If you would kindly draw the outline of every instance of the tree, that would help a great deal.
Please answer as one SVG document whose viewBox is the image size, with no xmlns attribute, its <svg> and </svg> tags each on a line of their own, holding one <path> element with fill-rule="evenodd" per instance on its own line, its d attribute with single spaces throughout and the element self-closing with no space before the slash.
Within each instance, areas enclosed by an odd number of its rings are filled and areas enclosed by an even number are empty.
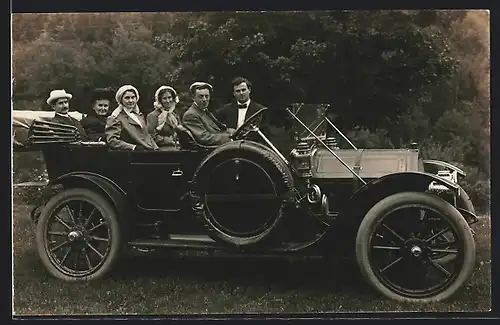
<svg viewBox="0 0 500 325">
<path fill-rule="evenodd" d="M 36 41 L 25 47 L 21 57 L 16 57 L 15 72 L 16 70 L 14 89 L 14 98 L 47 98 L 49 94 L 50 90 L 63 88 L 74 94 L 76 98 L 83 96 L 85 89 L 89 87 L 92 81 L 92 75 L 95 62 L 91 56 L 84 50 L 81 43 L 76 40 L 61 42 L 57 42 L 48 34 L 44 32 Z"/>
<path fill-rule="evenodd" d="M 134 29 L 120 25 L 113 31 L 113 36 L 110 42 L 101 41 L 89 42 L 84 42 L 76 38 L 56 41 L 50 33 L 43 33 L 36 41 L 18 48 L 14 60 L 15 79 L 14 88 L 15 98 L 31 99 L 46 98 L 52 89 L 63 88 L 73 94 L 72 108 L 86 112 L 90 104 L 88 96 L 92 88 L 112 86 L 116 89 L 124 84 L 134 84 L 142 94 L 140 104 L 144 106 L 146 112 L 152 109 L 153 94 L 157 86 L 166 83 L 166 76 L 171 72 L 170 55 L 152 46 L 152 36 L 150 30 L 141 25 Z"/>
<path fill-rule="evenodd" d="M 443 36 L 435 30 L 430 31 L 415 24 L 413 20 L 400 12 L 342 12 L 299 13 L 291 12 L 259 13 L 210 13 L 200 14 L 195 17 L 181 16 L 174 20 L 171 32 L 164 36 L 170 47 L 178 49 L 176 61 L 182 68 L 174 81 L 181 83 L 188 77 L 207 80 L 215 85 L 216 92 L 223 102 L 231 97 L 229 82 L 234 76 L 243 75 L 254 81 L 254 94 L 272 106 L 284 106 L 294 102 L 320 102 L 330 104 L 341 117 L 340 126 L 347 128 L 359 125 L 374 129 L 395 120 L 402 114 L 409 111 L 425 87 L 449 78 L 457 62 L 449 55 Z M 184 62 L 192 62 L 192 66 L 182 66 Z"/>
</svg>

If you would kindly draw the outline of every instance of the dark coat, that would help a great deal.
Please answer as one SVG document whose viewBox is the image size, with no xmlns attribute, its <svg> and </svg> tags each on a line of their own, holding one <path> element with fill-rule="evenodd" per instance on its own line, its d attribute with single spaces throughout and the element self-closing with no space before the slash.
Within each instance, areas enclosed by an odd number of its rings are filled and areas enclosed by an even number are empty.
<svg viewBox="0 0 500 325">
<path fill-rule="evenodd" d="M 231 102 L 218 109 L 214 113 L 215 117 L 224 124 L 228 127 L 236 129 L 238 120 L 238 110 L 239 110 L 237 102 L 235 100 Z M 245 116 L 245 121 L 251 116 L 259 110 L 266 107 L 252 100 L 251 99 Z"/>
<path fill-rule="evenodd" d="M 51 122 L 56 123 L 67 125 L 71 125 L 76 127 L 82 141 L 88 141 L 90 140 L 85 130 L 81 124 L 78 120 L 70 116 L 66 117 L 63 116 L 58 114 L 54 114 L 56 115 L 51 119 Z"/>
<path fill-rule="evenodd" d="M 200 109 L 196 104 L 192 104 L 188 110 L 183 115 L 182 123 L 184 127 L 190 130 L 197 142 L 203 145 L 219 145 L 231 141 L 230 136 L 225 125 L 220 122 L 208 110 L 204 111 Z"/>
<path fill-rule="evenodd" d="M 104 141 L 105 137 L 106 116 L 99 116 L 95 114 L 89 114 L 80 121 L 81 125 L 82 125 L 91 141 L 100 141 L 100 140 Z"/>
<path fill-rule="evenodd" d="M 293 138 L 291 132 L 293 123 L 292 119 L 284 109 L 273 107 L 266 107 L 269 109 L 264 112 L 259 128 L 268 138 L 272 142 L 277 146 L 280 151 L 289 153 L 294 146 Z M 229 127 L 236 128 L 238 119 L 238 104 L 235 99 L 233 101 L 216 110 L 214 114 L 220 121 Z M 245 121 L 255 113 L 266 106 L 258 103 L 253 100 L 251 100 L 245 116 Z M 254 133 L 247 135 L 247 139 L 259 142 L 263 142 L 260 136 Z"/>
</svg>

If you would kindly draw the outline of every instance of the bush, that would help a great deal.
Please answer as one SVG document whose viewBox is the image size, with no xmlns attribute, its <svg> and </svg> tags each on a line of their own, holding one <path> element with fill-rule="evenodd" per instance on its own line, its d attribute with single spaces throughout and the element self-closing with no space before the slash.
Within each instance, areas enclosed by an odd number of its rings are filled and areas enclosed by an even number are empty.
<svg viewBox="0 0 500 325">
<path fill-rule="evenodd" d="M 490 189 L 490 180 L 488 174 L 478 167 L 467 163 L 465 157 L 464 153 L 470 151 L 470 144 L 466 143 L 463 139 L 456 137 L 451 141 L 444 145 L 438 143 L 432 138 L 422 144 L 420 155 L 424 159 L 431 159 L 444 161 L 454 165 L 461 169 L 466 173 L 466 177 L 459 183 L 462 187 L 469 195 L 478 213 L 488 213 L 490 209 L 490 202 L 491 198 Z"/>
<path fill-rule="evenodd" d="M 475 167 L 465 166 L 463 169 L 467 174 L 465 178 L 461 183 L 462 188 L 467 192 L 471 199 L 476 209 L 476 213 L 486 214 L 490 213 L 491 205 L 491 184 L 490 180 L 485 173 L 480 170 L 481 169 Z"/>
<path fill-rule="evenodd" d="M 43 156 L 41 152 L 15 152 L 13 155 L 13 184 L 24 182 L 35 181 L 40 181 L 47 180 L 48 178 L 47 172 Z"/>
<path fill-rule="evenodd" d="M 395 148 L 392 142 L 388 136 L 388 132 L 382 129 L 378 129 L 372 132 L 366 128 L 355 128 L 354 130 L 347 132 L 346 136 L 355 146 L 359 148 L 374 149 L 391 149 Z M 340 148 L 345 149 L 351 148 L 349 144 L 344 142 L 341 138 L 338 138 Z"/>
<path fill-rule="evenodd" d="M 42 153 L 40 152 L 14 152 L 13 157 L 13 185 L 25 182 L 40 182 L 47 181 L 48 177 Z M 30 186 L 26 187 L 13 187 L 13 200 L 14 204 L 20 204 L 37 205 L 42 203 L 42 190 L 44 186 Z"/>
</svg>

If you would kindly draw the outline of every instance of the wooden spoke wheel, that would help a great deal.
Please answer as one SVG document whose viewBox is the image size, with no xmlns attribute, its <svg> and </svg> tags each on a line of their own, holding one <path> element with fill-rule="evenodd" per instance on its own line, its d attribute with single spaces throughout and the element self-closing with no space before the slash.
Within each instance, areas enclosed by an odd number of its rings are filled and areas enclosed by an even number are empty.
<svg viewBox="0 0 500 325">
<path fill-rule="evenodd" d="M 122 243 L 120 229 L 116 212 L 108 200 L 99 194 L 87 189 L 74 188 L 62 191 L 50 200 L 41 213 L 37 227 L 36 237 L 39 255 L 43 264 L 52 275 L 58 278 L 69 281 L 94 279 L 102 277 L 109 272 L 121 253 Z"/>
<path fill-rule="evenodd" d="M 369 211 L 363 220 L 357 235 L 356 250 L 357 259 L 362 273 L 369 283 L 380 293 L 394 300 L 417 302 L 430 302 L 444 300 L 453 295 L 471 276 L 475 262 L 475 243 L 468 224 L 459 211 L 447 202 L 435 196 L 423 193 L 409 193 L 396 194 L 382 200 Z M 447 264 L 437 261 L 443 254 L 455 256 Z M 449 238 L 453 238 L 453 245 L 450 245 Z M 441 240 L 446 234 L 447 240 Z"/>
</svg>

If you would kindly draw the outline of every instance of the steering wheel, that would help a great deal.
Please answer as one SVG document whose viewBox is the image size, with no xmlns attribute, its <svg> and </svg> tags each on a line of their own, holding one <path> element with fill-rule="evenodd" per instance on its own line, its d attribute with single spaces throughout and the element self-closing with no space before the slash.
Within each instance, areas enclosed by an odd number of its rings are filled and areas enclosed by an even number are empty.
<svg viewBox="0 0 500 325">
<path fill-rule="evenodd" d="M 237 129 L 235 131 L 231 137 L 232 140 L 238 140 L 243 138 L 250 132 L 258 128 L 258 126 L 262 120 L 263 116 L 263 113 L 268 109 L 266 108 L 262 108 L 251 116 Z"/>
</svg>

